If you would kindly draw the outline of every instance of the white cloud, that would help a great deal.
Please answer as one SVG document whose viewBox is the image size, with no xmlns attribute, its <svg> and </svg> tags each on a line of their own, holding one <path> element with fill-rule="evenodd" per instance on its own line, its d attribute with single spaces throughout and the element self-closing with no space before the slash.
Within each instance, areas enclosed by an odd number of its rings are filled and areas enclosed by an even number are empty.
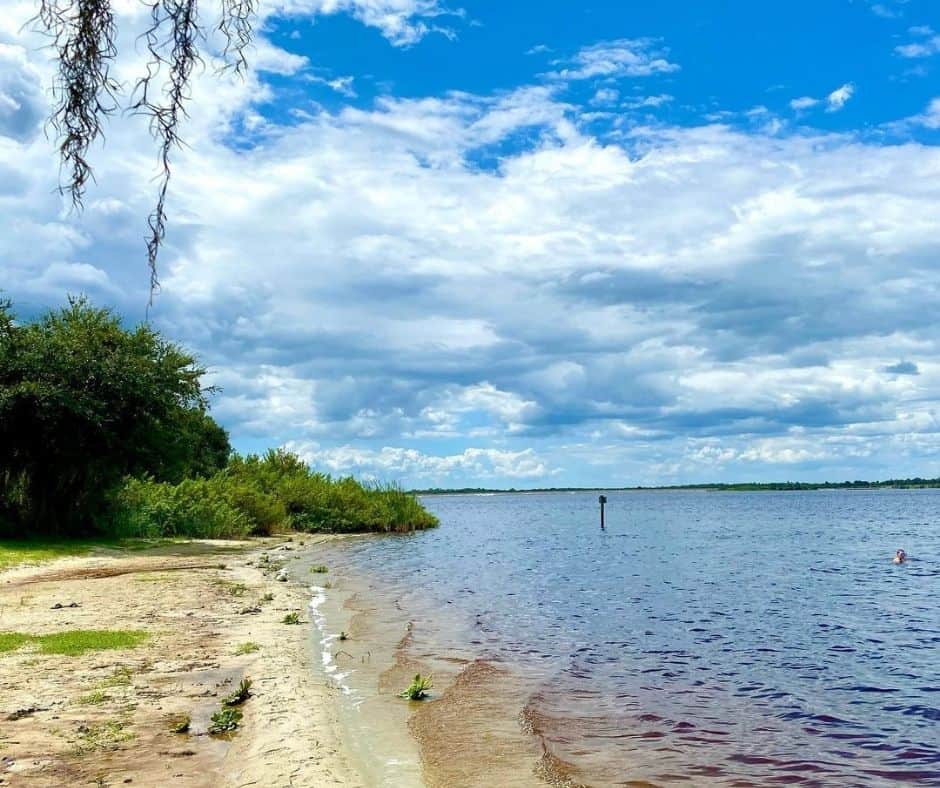
<svg viewBox="0 0 940 788">
<path fill-rule="evenodd" d="M 556 61 L 555 65 L 566 66 L 546 75 L 551 78 L 561 80 L 578 80 L 596 78 L 617 79 L 627 77 L 646 77 L 651 75 L 678 71 L 680 66 L 667 60 L 667 52 L 659 47 L 653 39 L 619 39 L 608 41 L 604 41 L 581 49 L 571 61 Z"/>
<path fill-rule="evenodd" d="M 346 13 L 368 26 L 377 28 L 395 46 L 409 46 L 415 44 L 428 34 L 434 32 L 451 37 L 455 34 L 452 29 L 431 21 L 446 16 L 463 16 L 462 10 L 449 10 L 436 0 L 279 0 L 276 6 L 277 10 L 284 13 L 309 15 Z"/>
<path fill-rule="evenodd" d="M 629 109 L 650 108 L 654 108 L 662 106 L 674 100 L 674 96 L 667 94 L 658 94 L 630 99 L 624 102 L 623 106 Z"/>
<path fill-rule="evenodd" d="M 415 449 L 392 447 L 384 447 L 380 449 L 365 449 L 348 446 L 322 448 L 315 444 L 287 443 L 285 448 L 296 453 L 313 468 L 335 474 L 353 474 L 361 477 L 395 481 L 406 478 L 412 483 L 436 483 L 453 484 L 455 479 L 473 482 L 492 479 L 518 479 L 533 480 L 553 475 L 558 470 L 552 468 L 531 449 L 516 451 L 481 448 L 468 448 L 458 454 L 446 455 L 431 455 Z"/>
<path fill-rule="evenodd" d="M 735 474 L 789 463 L 800 471 L 887 460 L 896 470 L 934 464 L 940 456 L 940 330 L 926 316 L 940 308 L 937 180 L 940 151 L 915 142 L 884 147 L 869 139 L 803 130 L 774 136 L 730 125 L 611 127 L 620 134 L 597 137 L 557 82 L 493 95 L 454 93 L 425 98 L 385 98 L 370 106 L 310 112 L 284 127 L 260 115 L 273 91 L 252 72 L 244 82 L 200 74 L 170 194 L 170 230 L 161 263 L 164 286 L 152 314 L 158 325 L 201 355 L 224 390 L 216 410 L 238 441 L 294 442 L 322 467 L 408 480 L 561 478 L 588 481 L 654 482 L 670 474 L 713 474 L 716 459 Z M 84 217 L 67 215 L 55 194 L 56 152 L 42 134 L 0 136 L 0 279 L 9 295 L 32 306 L 60 301 L 66 289 L 80 288 L 138 318 L 147 300 L 141 237 L 152 199 L 153 156 L 146 129 L 131 119 L 114 119 Z M 45 57 L 21 46 L 10 60 L 18 74 L 41 68 Z M 940 128 L 940 108 L 934 101 L 916 122 Z M 901 359 L 917 366 L 919 375 L 887 373 Z"/>
<path fill-rule="evenodd" d="M 595 105 L 609 105 L 615 103 L 619 98 L 620 94 L 616 89 L 608 88 L 600 88 L 595 93 L 590 102 Z"/>
<path fill-rule="evenodd" d="M 918 40 L 905 44 L 896 46 L 894 51 L 898 55 L 905 58 L 926 58 L 940 53 L 940 37 L 928 26 L 913 26 L 907 31 Z"/>
<path fill-rule="evenodd" d="M 846 83 L 841 86 L 829 94 L 826 98 L 827 107 L 826 112 L 835 112 L 841 110 L 848 101 L 853 95 L 855 91 L 855 86 L 851 83 Z"/>
<path fill-rule="evenodd" d="M 345 76 L 330 78 L 317 75 L 307 75 L 307 81 L 325 85 L 334 91 L 348 98 L 356 98 L 357 94 L 353 86 L 354 80 L 353 76 Z"/>
<path fill-rule="evenodd" d="M 26 140 L 37 133 L 46 108 L 45 100 L 41 88 L 39 71 L 28 61 L 27 52 L 21 45 L 5 43 L 0 38 L 0 136 L 6 136 L 21 141 Z"/>
<path fill-rule="evenodd" d="M 938 97 L 930 101 L 930 102 L 921 114 L 907 120 L 917 126 L 923 126 L 929 129 L 940 129 L 940 97 Z"/>
<path fill-rule="evenodd" d="M 821 100 L 807 96 L 796 98 L 790 101 L 789 104 L 791 108 L 797 111 L 808 109 L 813 107 L 819 104 Z"/>
</svg>

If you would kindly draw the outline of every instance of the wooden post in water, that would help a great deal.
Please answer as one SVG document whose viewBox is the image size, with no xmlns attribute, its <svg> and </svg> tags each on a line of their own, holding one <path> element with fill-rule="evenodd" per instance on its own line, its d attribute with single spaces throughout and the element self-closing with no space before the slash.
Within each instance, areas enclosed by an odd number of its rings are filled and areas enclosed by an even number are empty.
<svg viewBox="0 0 940 788">
<path fill-rule="evenodd" d="M 599 495 L 600 511 L 600 519 L 601 531 L 605 530 L 605 505 L 608 499 L 603 495 Z"/>
</svg>

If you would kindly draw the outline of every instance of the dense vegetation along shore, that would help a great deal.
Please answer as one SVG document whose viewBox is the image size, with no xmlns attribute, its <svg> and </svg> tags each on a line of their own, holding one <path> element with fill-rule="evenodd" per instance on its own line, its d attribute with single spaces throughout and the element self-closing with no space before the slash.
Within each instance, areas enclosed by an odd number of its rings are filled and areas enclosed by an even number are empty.
<svg viewBox="0 0 940 788">
<path fill-rule="evenodd" d="M 70 543 L 37 547 L 0 541 L 0 786 L 51 788 L 65 785 L 222 786 L 231 785 L 360 786 L 341 739 L 334 691 L 315 677 L 307 619 L 308 594 L 304 585 L 278 581 L 284 561 L 336 536 L 299 537 L 220 542 L 168 540 L 135 541 L 107 547 Z"/>
<path fill-rule="evenodd" d="M 83 299 L 71 299 L 68 306 L 26 324 L 16 321 L 10 303 L 0 302 L 0 537 L 78 536 L 238 538 L 289 531 L 318 532 L 400 532 L 436 526 L 437 521 L 413 496 L 392 485 L 365 485 L 352 478 L 335 478 L 312 470 L 298 456 L 282 450 L 244 457 L 232 451 L 226 431 L 209 416 L 208 401 L 214 390 L 202 384 L 206 371 L 193 356 L 146 325 L 127 330 L 113 311 L 95 308 Z"/>
<path fill-rule="evenodd" d="M 891 479 L 881 481 L 805 482 L 727 483 L 709 483 L 659 486 L 587 487 L 512 488 L 434 488 L 409 490 L 412 495 L 444 495 L 557 492 L 642 491 L 698 490 L 711 491 L 786 491 L 843 489 L 917 489 L 940 488 L 940 478 L 915 478 Z"/>
</svg>

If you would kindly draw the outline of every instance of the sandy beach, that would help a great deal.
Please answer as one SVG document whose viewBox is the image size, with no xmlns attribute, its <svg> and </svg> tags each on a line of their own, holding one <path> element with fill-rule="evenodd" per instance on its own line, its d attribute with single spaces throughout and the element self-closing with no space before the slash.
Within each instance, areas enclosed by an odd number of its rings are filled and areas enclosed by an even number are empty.
<svg viewBox="0 0 940 788">
<path fill-rule="evenodd" d="M 0 572 L 0 631 L 44 635 L 70 630 L 141 630 L 147 637 L 133 649 L 87 651 L 77 655 L 45 654 L 33 643 L 0 654 L 0 786 L 124 785 L 159 786 L 358 786 L 362 784 L 343 744 L 338 721 L 336 689 L 309 669 L 315 657 L 309 623 L 309 592 L 303 584 L 277 580 L 277 564 L 303 550 L 316 550 L 316 537 L 290 542 L 282 540 L 172 544 L 140 552 L 96 551 L 86 555 Z M 245 676 L 252 678 L 251 697 L 240 707 L 244 715 L 237 732 L 222 737 L 207 734 L 211 716 Z M 283 624 L 286 614 L 298 613 L 300 625 Z M 191 720 L 187 732 L 173 730 L 184 720 Z"/>
</svg>

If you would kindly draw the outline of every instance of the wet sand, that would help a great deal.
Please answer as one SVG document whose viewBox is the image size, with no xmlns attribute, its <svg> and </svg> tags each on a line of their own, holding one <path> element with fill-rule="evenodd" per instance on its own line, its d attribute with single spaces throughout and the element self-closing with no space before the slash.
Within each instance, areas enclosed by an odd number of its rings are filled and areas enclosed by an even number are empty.
<svg viewBox="0 0 940 788">
<path fill-rule="evenodd" d="M 310 668 L 317 654 L 308 620 L 308 585 L 277 581 L 272 567 L 300 553 L 318 550 L 317 539 L 307 539 L 304 547 L 279 540 L 247 543 L 190 543 L 130 554 L 108 551 L 0 573 L 0 631 L 41 635 L 72 629 L 146 630 L 148 640 L 134 649 L 88 652 L 79 656 L 45 655 L 30 646 L 0 654 L 0 786 L 116 785 L 233 786 L 363 786 L 342 738 L 336 688 Z M 220 708 L 220 701 L 247 675 L 253 680 L 252 697 L 244 704 L 241 728 L 228 739 L 206 734 L 211 714 Z M 187 715 L 192 719 L 188 733 L 173 733 L 174 724 Z M 280 622 L 291 611 L 299 612 L 302 626 L 291 626 Z M 238 656 L 238 645 L 252 642 L 260 649 Z"/>
<path fill-rule="evenodd" d="M 340 560 L 316 595 L 314 619 L 320 630 L 322 661 L 341 691 L 340 718 L 357 767 L 369 786 L 380 788 L 477 788 L 483 784 L 517 788 L 576 785 L 564 775 L 564 764 L 556 764 L 532 729 L 524 713 L 531 683 L 516 672 L 517 667 L 481 659 L 460 623 L 446 621 L 443 612 L 429 623 L 419 611 L 405 609 L 395 594 L 376 579 L 351 572 Z M 409 702 L 397 697 L 416 673 L 433 674 L 434 686 L 427 701 Z M 345 632 L 346 640 L 338 640 L 339 632 Z"/>
</svg>

